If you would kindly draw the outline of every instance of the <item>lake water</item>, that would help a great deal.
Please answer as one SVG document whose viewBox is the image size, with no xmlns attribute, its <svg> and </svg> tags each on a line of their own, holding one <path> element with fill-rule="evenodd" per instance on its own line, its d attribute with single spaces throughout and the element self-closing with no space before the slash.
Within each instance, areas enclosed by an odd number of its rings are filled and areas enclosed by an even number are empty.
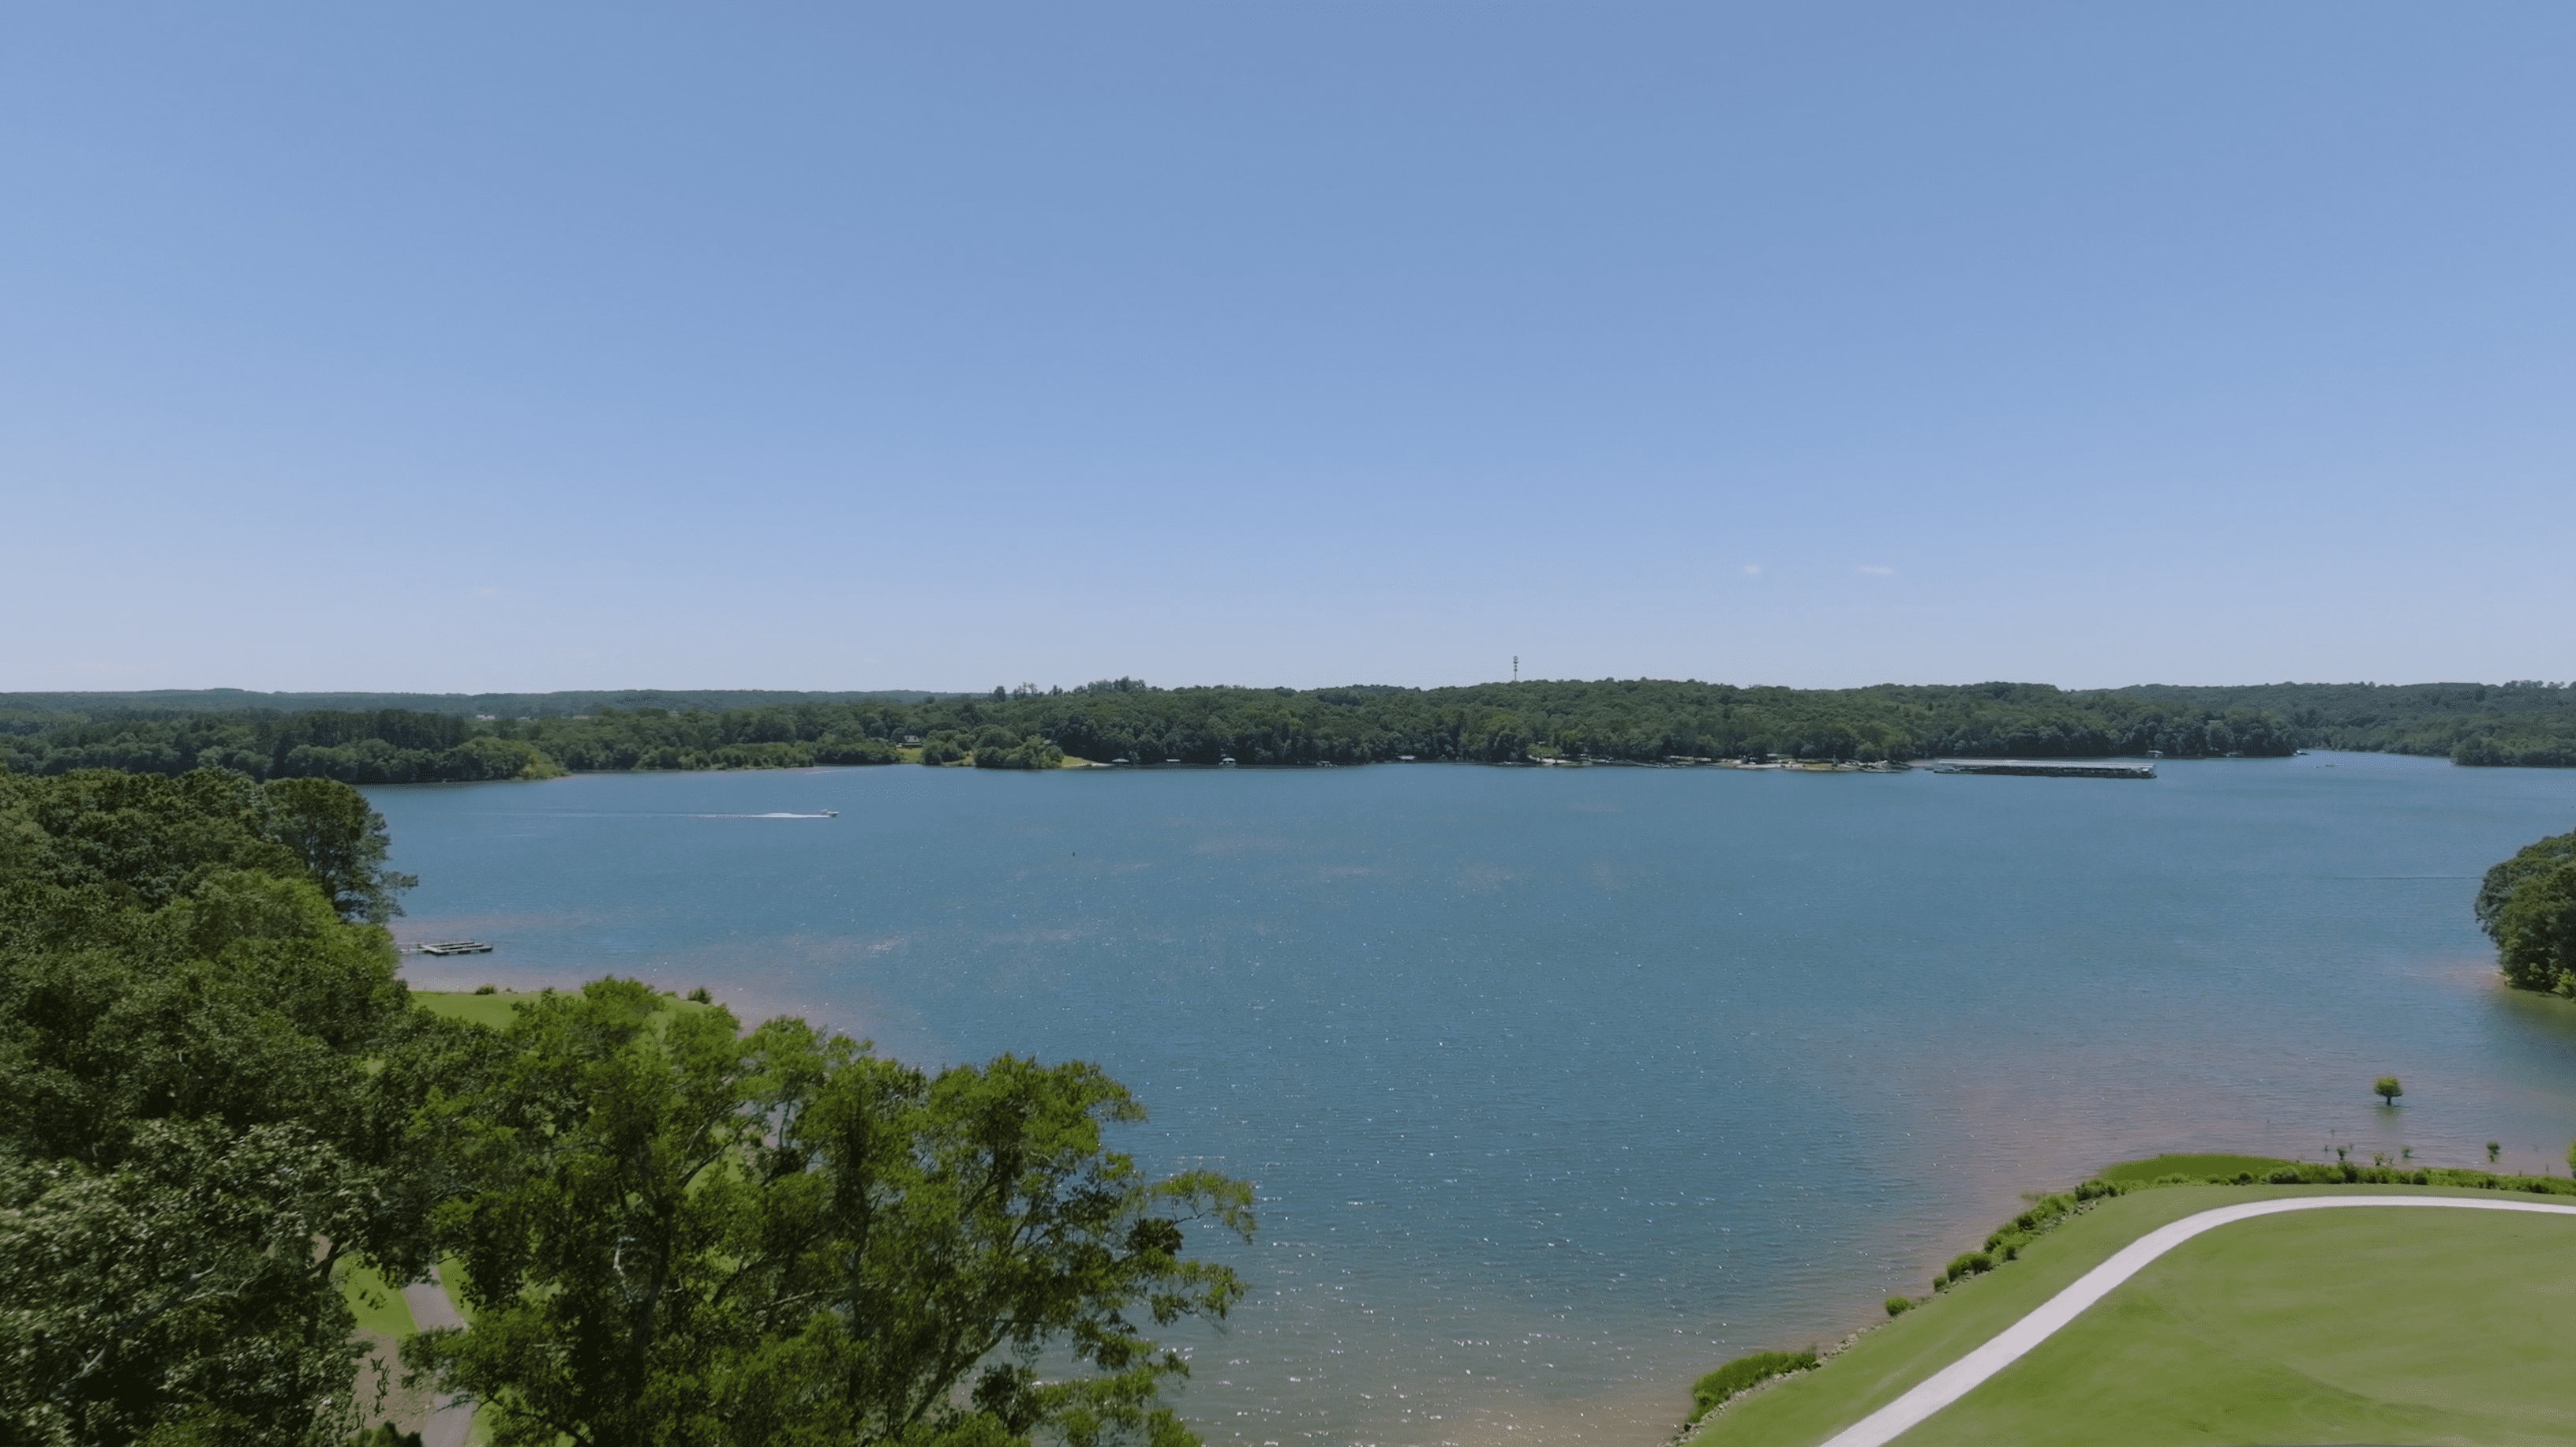
<svg viewBox="0 0 2576 1447">
<path fill-rule="evenodd" d="M 422 877 L 398 936 L 492 939 L 495 955 L 406 961 L 420 985 L 567 985 L 611 971 L 677 990 L 704 983 L 746 1016 L 801 1012 L 923 1065 L 1017 1053 L 1098 1060 L 1154 1111 L 1123 1143 L 1158 1170 L 1202 1161 L 1259 1182 L 1261 1240 L 1231 1253 L 1255 1289 L 1224 1332 L 1183 1334 L 1197 1369 L 1180 1405 L 1212 1443 L 1656 1443 L 1680 1418 L 1694 1374 L 1743 1351 L 1834 1340 L 2018 1209 L 2020 1192 L 2068 1185 L 2107 1161 L 2178 1148 L 2329 1157 L 2334 1143 L 2467 1165 L 2495 1138 L 2522 1169 L 2560 1160 L 2576 1127 L 2576 1006 L 2503 993 L 2467 910 L 2482 869 L 2538 835 L 2576 828 L 2576 772 L 2478 770 L 2381 755 L 2165 763 L 2155 782 L 1417 765 L 1358 769 L 1004 773 L 913 768 L 629 776 L 369 790 L 392 824 L 396 865 Z M 2382 1110 L 2368 1083 L 2403 1076 L 2402 1108 Z"/>
</svg>

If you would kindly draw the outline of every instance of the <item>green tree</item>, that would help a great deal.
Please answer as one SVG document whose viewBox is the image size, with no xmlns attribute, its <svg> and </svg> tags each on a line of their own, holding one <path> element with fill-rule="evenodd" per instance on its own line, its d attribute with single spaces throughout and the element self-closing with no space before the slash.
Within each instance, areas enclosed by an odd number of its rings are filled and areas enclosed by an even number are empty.
<svg viewBox="0 0 2576 1447">
<path fill-rule="evenodd" d="M 487 1403 L 496 1444 L 808 1442 L 1004 1444 L 1044 1427 L 1073 1442 L 1190 1440 L 1157 1393 L 1184 1364 L 1153 1346 L 1127 1314 L 1139 1308 L 1155 1323 L 1226 1311 L 1242 1290 L 1230 1270 L 1183 1257 L 1186 1222 L 1201 1217 L 1248 1234 L 1248 1186 L 1200 1172 L 1150 1182 L 1101 1141 L 1101 1125 L 1142 1117 L 1129 1094 L 1088 1065 L 1040 1066 L 1010 1058 L 928 1077 L 788 1019 L 742 1034 L 722 1009 L 681 1011 L 636 982 L 603 981 L 526 1007 L 506 1034 L 512 1052 L 484 1087 L 431 1113 L 469 1185 L 437 1218 L 442 1245 L 462 1256 L 473 1329 L 416 1337 L 405 1360 Z"/>
<path fill-rule="evenodd" d="M 2482 930 L 2500 943 L 2499 928 L 2502 911 L 2522 881 L 2576 857 L 2576 832 L 2542 838 L 2516 852 L 2513 856 L 2491 867 L 2484 876 L 2473 904 L 2473 915 Z"/>
<path fill-rule="evenodd" d="M 1060 767 L 1064 757 L 1063 751 L 1036 734 L 1028 734 L 1016 744 L 1009 743 L 1007 736 L 990 741 L 980 737 L 973 755 L 974 767 L 989 769 L 1044 770 Z M 1001 732 L 989 727 L 984 733 L 989 736 Z"/>
<path fill-rule="evenodd" d="M 260 1442 L 343 1443 L 359 1421 L 354 1320 L 313 1248 L 317 1240 L 344 1238 L 359 1227 L 347 1163 L 299 1125 L 270 1125 L 235 1134 L 210 1125 L 150 1122 L 137 1130 L 132 1158 L 113 1172 L 0 1157 L 0 1389 L 0 1439 L 15 1443 Z"/>
<path fill-rule="evenodd" d="M 2398 1077 L 2391 1075 L 2383 1075 L 2375 1080 L 2372 1088 L 2376 1094 L 2382 1097 L 2385 1105 L 2393 1106 L 2396 1099 L 2404 1094 L 2402 1085 Z"/>
<path fill-rule="evenodd" d="M 308 875 L 319 884 L 342 917 L 380 925 L 402 913 L 395 896 L 418 883 L 416 878 L 386 870 L 390 841 L 383 819 L 354 788 L 320 777 L 272 780 L 263 789 L 272 811 L 269 834 L 292 850 Z"/>
<path fill-rule="evenodd" d="M 346 921 L 280 829 L 266 792 L 242 775 L 202 769 L 177 778 L 92 771 L 39 780 L 0 775 L 0 1100 L 0 1316 L 0 1441 L 299 1440 L 336 1435 L 349 1401 L 352 1320 L 329 1280 L 336 1262 L 353 1253 L 405 1280 L 426 1261 L 425 1204 L 437 1186 L 404 1141 L 408 1121 L 468 1042 L 409 1006 L 383 929 Z M 365 806 L 344 784 L 316 783 L 321 804 Z M 359 863 L 341 877 L 359 895 L 381 884 Z"/>
<path fill-rule="evenodd" d="M 2490 932 L 2499 945 L 2499 964 L 2509 984 L 2517 988 L 2576 994 L 2576 857 L 2528 873 L 2516 881 L 2496 915 Z"/>
</svg>

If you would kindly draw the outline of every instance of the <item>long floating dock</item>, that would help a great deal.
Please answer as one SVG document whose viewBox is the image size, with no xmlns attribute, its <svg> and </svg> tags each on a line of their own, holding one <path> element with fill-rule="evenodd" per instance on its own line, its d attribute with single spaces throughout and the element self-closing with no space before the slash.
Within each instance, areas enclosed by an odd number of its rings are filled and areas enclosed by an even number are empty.
<svg viewBox="0 0 2576 1447">
<path fill-rule="evenodd" d="M 1933 762 L 1929 767 L 1935 772 L 1968 774 L 2087 778 L 2152 779 L 2157 777 L 2154 764 L 2089 760 L 1944 759 Z"/>
</svg>

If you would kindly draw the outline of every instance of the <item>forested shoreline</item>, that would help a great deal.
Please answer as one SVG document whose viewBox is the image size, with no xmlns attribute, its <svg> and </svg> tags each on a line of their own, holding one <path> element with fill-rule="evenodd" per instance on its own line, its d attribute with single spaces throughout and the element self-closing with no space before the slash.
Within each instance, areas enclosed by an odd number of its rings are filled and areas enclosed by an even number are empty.
<svg viewBox="0 0 2576 1447">
<path fill-rule="evenodd" d="M 997 688 L 985 695 L 681 693 L 349 696 L 353 703 L 421 705 L 354 708 L 164 707 L 135 702 L 192 695 L 103 695 L 94 707 L 69 694 L 0 696 L 0 767 L 35 776 L 101 767 L 165 774 L 218 766 L 259 778 L 324 777 L 364 784 L 552 777 L 566 772 L 756 768 L 920 762 L 1039 769 L 1061 760 L 1308 765 L 1418 760 L 1513 763 L 1546 757 L 1634 762 L 1761 757 L 1870 762 L 1946 757 L 2277 756 L 2312 747 L 2444 756 L 2464 765 L 2576 766 L 2576 691 L 2563 684 L 2277 685 L 2066 691 L 2044 684 L 1884 685 L 1849 690 L 1802 690 L 1663 680 L 1531 681 L 1433 689 L 1369 686 L 1306 690 L 1229 687 L 1156 688 L 1125 678 L 1068 688 Z M 220 703 L 264 697 L 221 692 Z"/>
</svg>

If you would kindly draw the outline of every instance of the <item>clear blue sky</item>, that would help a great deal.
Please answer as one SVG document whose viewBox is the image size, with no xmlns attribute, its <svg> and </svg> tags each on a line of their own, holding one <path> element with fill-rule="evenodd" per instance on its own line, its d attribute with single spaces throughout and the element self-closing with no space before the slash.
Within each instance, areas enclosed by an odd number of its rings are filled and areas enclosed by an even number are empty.
<svg viewBox="0 0 2576 1447">
<path fill-rule="evenodd" d="M 2576 10 L 2563 5 L 1040 4 L 1024 6 L 15 5 L 0 19 L 0 688 L 984 687 L 1133 673 L 1157 682 L 1411 683 L 1632 674 L 1810 685 L 2015 678 L 2067 683 L 2569 678 L 2576 655 Z"/>
</svg>

